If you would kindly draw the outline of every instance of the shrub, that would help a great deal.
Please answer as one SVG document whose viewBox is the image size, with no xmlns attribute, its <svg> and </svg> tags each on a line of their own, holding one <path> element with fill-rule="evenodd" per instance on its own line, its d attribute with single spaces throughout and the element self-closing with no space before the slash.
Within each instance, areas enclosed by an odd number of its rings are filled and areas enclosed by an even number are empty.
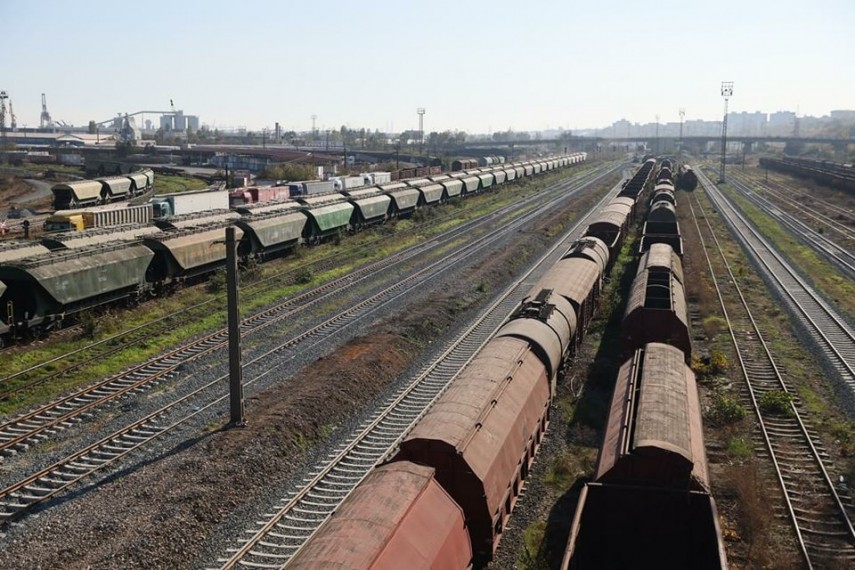
<svg viewBox="0 0 855 570">
<path fill-rule="evenodd" d="M 251 282 L 257 280 L 261 275 L 261 271 L 257 259 L 252 257 L 247 259 L 246 263 L 241 268 L 241 279 L 246 282 Z"/>
<path fill-rule="evenodd" d="M 304 267 L 299 270 L 296 275 L 295 278 L 296 283 L 301 284 L 307 284 L 311 282 L 314 278 L 313 271 L 309 268 Z"/>
<path fill-rule="evenodd" d="M 729 425 L 740 422 L 746 416 L 746 411 L 736 398 L 727 395 L 719 394 L 715 397 L 709 413 L 709 419 L 714 425 L 722 426 Z"/>
<path fill-rule="evenodd" d="M 714 349 L 709 356 L 699 357 L 696 355 L 692 355 L 691 367 L 693 371 L 701 380 L 707 377 L 723 373 L 728 368 L 729 364 L 728 360 L 725 354 Z"/>
<path fill-rule="evenodd" d="M 725 354 L 714 349 L 711 353 L 710 360 L 709 364 L 711 373 L 716 374 L 723 373 L 727 369 L 729 364 L 727 358 Z"/>
<path fill-rule="evenodd" d="M 79 320 L 81 327 L 81 338 L 93 339 L 99 334 L 101 329 L 99 316 L 93 311 L 84 311 L 79 315 Z"/>
<path fill-rule="evenodd" d="M 787 416 L 793 416 L 794 414 L 792 406 L 793 396 L 786 392 L 779 390 L 774 390 L 765 393 L 761 396 L 758 403 L 761 410 L 766 413 L 774 415 Z"/>
<path fill-rule="evenodd" d="M 210 277 L 206 285 L 208 292 L 215 294 L 226 291 L 227 279 L 225 269 L 214 272 Z"/>
</svg>

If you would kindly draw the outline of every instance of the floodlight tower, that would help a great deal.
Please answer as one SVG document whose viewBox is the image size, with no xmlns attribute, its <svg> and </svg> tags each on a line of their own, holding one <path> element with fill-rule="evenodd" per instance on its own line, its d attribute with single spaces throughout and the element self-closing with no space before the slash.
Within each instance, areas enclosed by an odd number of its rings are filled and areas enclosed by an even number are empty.
<svg viewBox="0 0 855 570">
<path fill-rule="evenodd" d="M 419 116 L 419 154 L 422 154 L 423 150 L 424 133 L 423 128 L 423 119 L 425 112 L 425 108 L 417 108 L 417 113 Z"/>
<path fill-rule="evenodd" d="M 680 117 L 679 143 L 678 158 L 682 158 L 683 134 L 683 125 L 685 113 L 685 108 L 679 108 L 678 112 Z"/>
<path fill-rule="evenodd" d="M 722 128 L 721 158 L 720 169 L 719 183 L 725 183 L 726 144 L 728 104 L 729 99 L 733 93 L 733 81 L 729 82 L 721 82 L 721 94 L 725 101 Z"/>
</svg>

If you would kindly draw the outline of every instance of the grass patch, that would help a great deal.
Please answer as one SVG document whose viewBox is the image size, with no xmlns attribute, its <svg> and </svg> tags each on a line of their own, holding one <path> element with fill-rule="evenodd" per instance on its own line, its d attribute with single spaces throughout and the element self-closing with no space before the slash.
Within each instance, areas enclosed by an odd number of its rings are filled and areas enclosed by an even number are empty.
<svg viewBox="0 0 855 570">
<path fill-rule="evenodd" d="M 726 183 L 720 187 L 737 204 L 739 208 L 758 228 L 764 236 L 789 258 L 824 296 L 829 299 L 851 318 L 855 315 L 855 282 L 841 276 L 835 268 L 810 247 L 804 245 L 772 218 L 751 203 Z"/>
<path fill-rule="evenodd" d="M 702 325 L 704 332 L 709 339 L 713 339 L 720 333 L 727 330 L 727 321 L 721 317 L 716 315 L 712 315 L 704 318 L 702 322 Z"/>
<path fill-rule="evenodd" d="M 523 533 L 523 548 L 514 567 L 518 570 L 548 570 L 549 567 L 546 555 L 542 548 L 546 534 L 547 525 L 545 521 L 539 521 L 533 523 L 526 528 Z"/>
<path fill-rule="evenodd" d="M 458 207 L 439 207 L 436 214 L 430 214 L 430 226 L 418 226 L 411 220 L 398 220 L 349 237 L 338 246 L 327 244 L 312 248 L 299 248 L 294 255 L 258 266 L 253 272 L 254 283 L 250 285 L 242 275 L 241 292 L 241 314 L 245 316 L 266 305 L 299 294 L 311 284 L 318 284 L 350 272 L 353 268 L 385 257 L 457 226 L 472 218 L 489 213 L 520 199 L 519 185 L 512 184 L 502 191 L 486 193 L 459 201 Z M 170 296 L 149 302 L 136 309 L 122 310 L 120 314 L 94 314 L 85 331 L 86 342 L 101 340 L 120 329 L 128 330 L 177 313 L 181 310 L 202 303 L 206 304 L 196 310 L 200 316 L 181 315 L 179 324 L 168 327 L 166 332 L 148 337 L 140 343 L 49 383 L 27 389 L 12 399 L 0 401 L 0 413 L 12 413 L 56 396 L 60 392 L 91 382 L 96 378 L 106 377 L 146 360 L 198 334 L 211 332 L 225 325 L 225 273 L 219 271 L 214 278 L 203 286 L 185 288 Z M 81 338 L 48 344 L 10 355 L 4 364 L 4 373 L 11 374 L 63 355 L 81 345 Z M 168 186 L 172 181 L 185 189 L 205 187 L 201 181 L 177 176 L 156 176 L 159 192 L 175 191 L 176 186 Z M 560 179 L 581 175 L 583 171 L 574 169 L 540 177 L 527 183 L 531 192 L 542 189 Z M 318 273 L 309 267 L 313 263 L 331 258 L 343 260 L 334 269 Z M 281 282 L 288 272 L 297 272 L 297 283 Z M 482 283 L 475 290 L 485 292 L 489 285 Z"/>
<path fill-rule="evenodd" d="M 156 174 L 154 181 L 155 195 L 174 193 L 195 190 L 200 190 L 208 187 L 207 183 L 200 179 L 178 175 Z"/>
<path fill-rule="evenodd" d="M 750 457 L 753 453 L 752 446 L 748 438 L 741 436 L 732 436 L 727 443 L 727 452 L 729 456 L 735 459 L 744 460 Z"/>
<path fill-rule="evenodd" d="M 593 472 L 596 450 L 591 448 L 571 445 L 571 448 L 557 455 L 549 467 L 545 477 L 546 484 L 558 493 L 562 493 L 570 489 L 575 482 L 581 477 L 589 475 Z"/>
</svg>

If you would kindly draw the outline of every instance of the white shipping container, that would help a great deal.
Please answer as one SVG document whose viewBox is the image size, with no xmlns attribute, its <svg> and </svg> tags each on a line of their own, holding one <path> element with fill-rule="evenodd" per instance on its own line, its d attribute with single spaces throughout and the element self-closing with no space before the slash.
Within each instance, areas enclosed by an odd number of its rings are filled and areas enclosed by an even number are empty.
<svg viewBox="0 0 855 570">
<path fill-rule="evenodd" d="M 389 183 L 392 181 L 390 172 L 374 172 L 370 173 L 373 179 L 373 184 L 377 185 Z"/>
<path fill-rule="evenodd" d="M 229 190 L 224 190 L 212 191 L 202 190 L 163 195 L 152 198 L 151 203 L 166 202 L 169 206 L 169 215 L 176 216 L 212 210 L 229 210 Z"/>
<path fill-rule="evenodd" d="M 348 176 L 342 178 L 343 185 L 343 189 L 352 189 L 360 187 L 366 184 L 361 176 Z"/>
</svg>

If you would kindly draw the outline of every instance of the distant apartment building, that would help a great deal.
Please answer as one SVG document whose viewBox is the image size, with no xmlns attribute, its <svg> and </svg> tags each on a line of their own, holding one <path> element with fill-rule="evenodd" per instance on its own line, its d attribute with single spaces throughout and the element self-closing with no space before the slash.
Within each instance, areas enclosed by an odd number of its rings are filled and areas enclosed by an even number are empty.
<svg viewBox="0 0 855 570">
<path fill-rule="evenodd" d="M 794 132 L 796 117 L 795 113 L 787 111 L 780 111 L 769 114 L 768 129 L 768 134 L 773 136 L 778 135 L 790 135 Z"/>
<path fill-rule="evenodd" d="M 734 112 L 728 113 L 728 132 L 734 135 L 751 136 L 761 136 L 765 134 L 767 123 L 767 114 L 757 111 L 752 113 L 746 112 Z"/>
<path fill-rule="evenodd" d="M 729 112 L 727 118 L 729 136 L 739 136 L 754 137 L 775 136 L 786 137 L 798 134 L 807 137 L 821 135 L 834 121 L 840 123 L 855 123 L 855 110 L 833 110 L 829 115 L 820 117 L 804 116 L 797 118 L 795 113 L 788 111 L 780 111 L 768 114 L 760 111 L 750 112 Z M 680 122 L 638 124 L 622 119 L 605 128 L 586 131 L 594 135 L 610 138 L 625 138 L 680 137 Z M 687 120 L 683 123 L 682 132 L 684 137 L 708 137 L 721 136 L 722 121 Z"/>
</svg>

